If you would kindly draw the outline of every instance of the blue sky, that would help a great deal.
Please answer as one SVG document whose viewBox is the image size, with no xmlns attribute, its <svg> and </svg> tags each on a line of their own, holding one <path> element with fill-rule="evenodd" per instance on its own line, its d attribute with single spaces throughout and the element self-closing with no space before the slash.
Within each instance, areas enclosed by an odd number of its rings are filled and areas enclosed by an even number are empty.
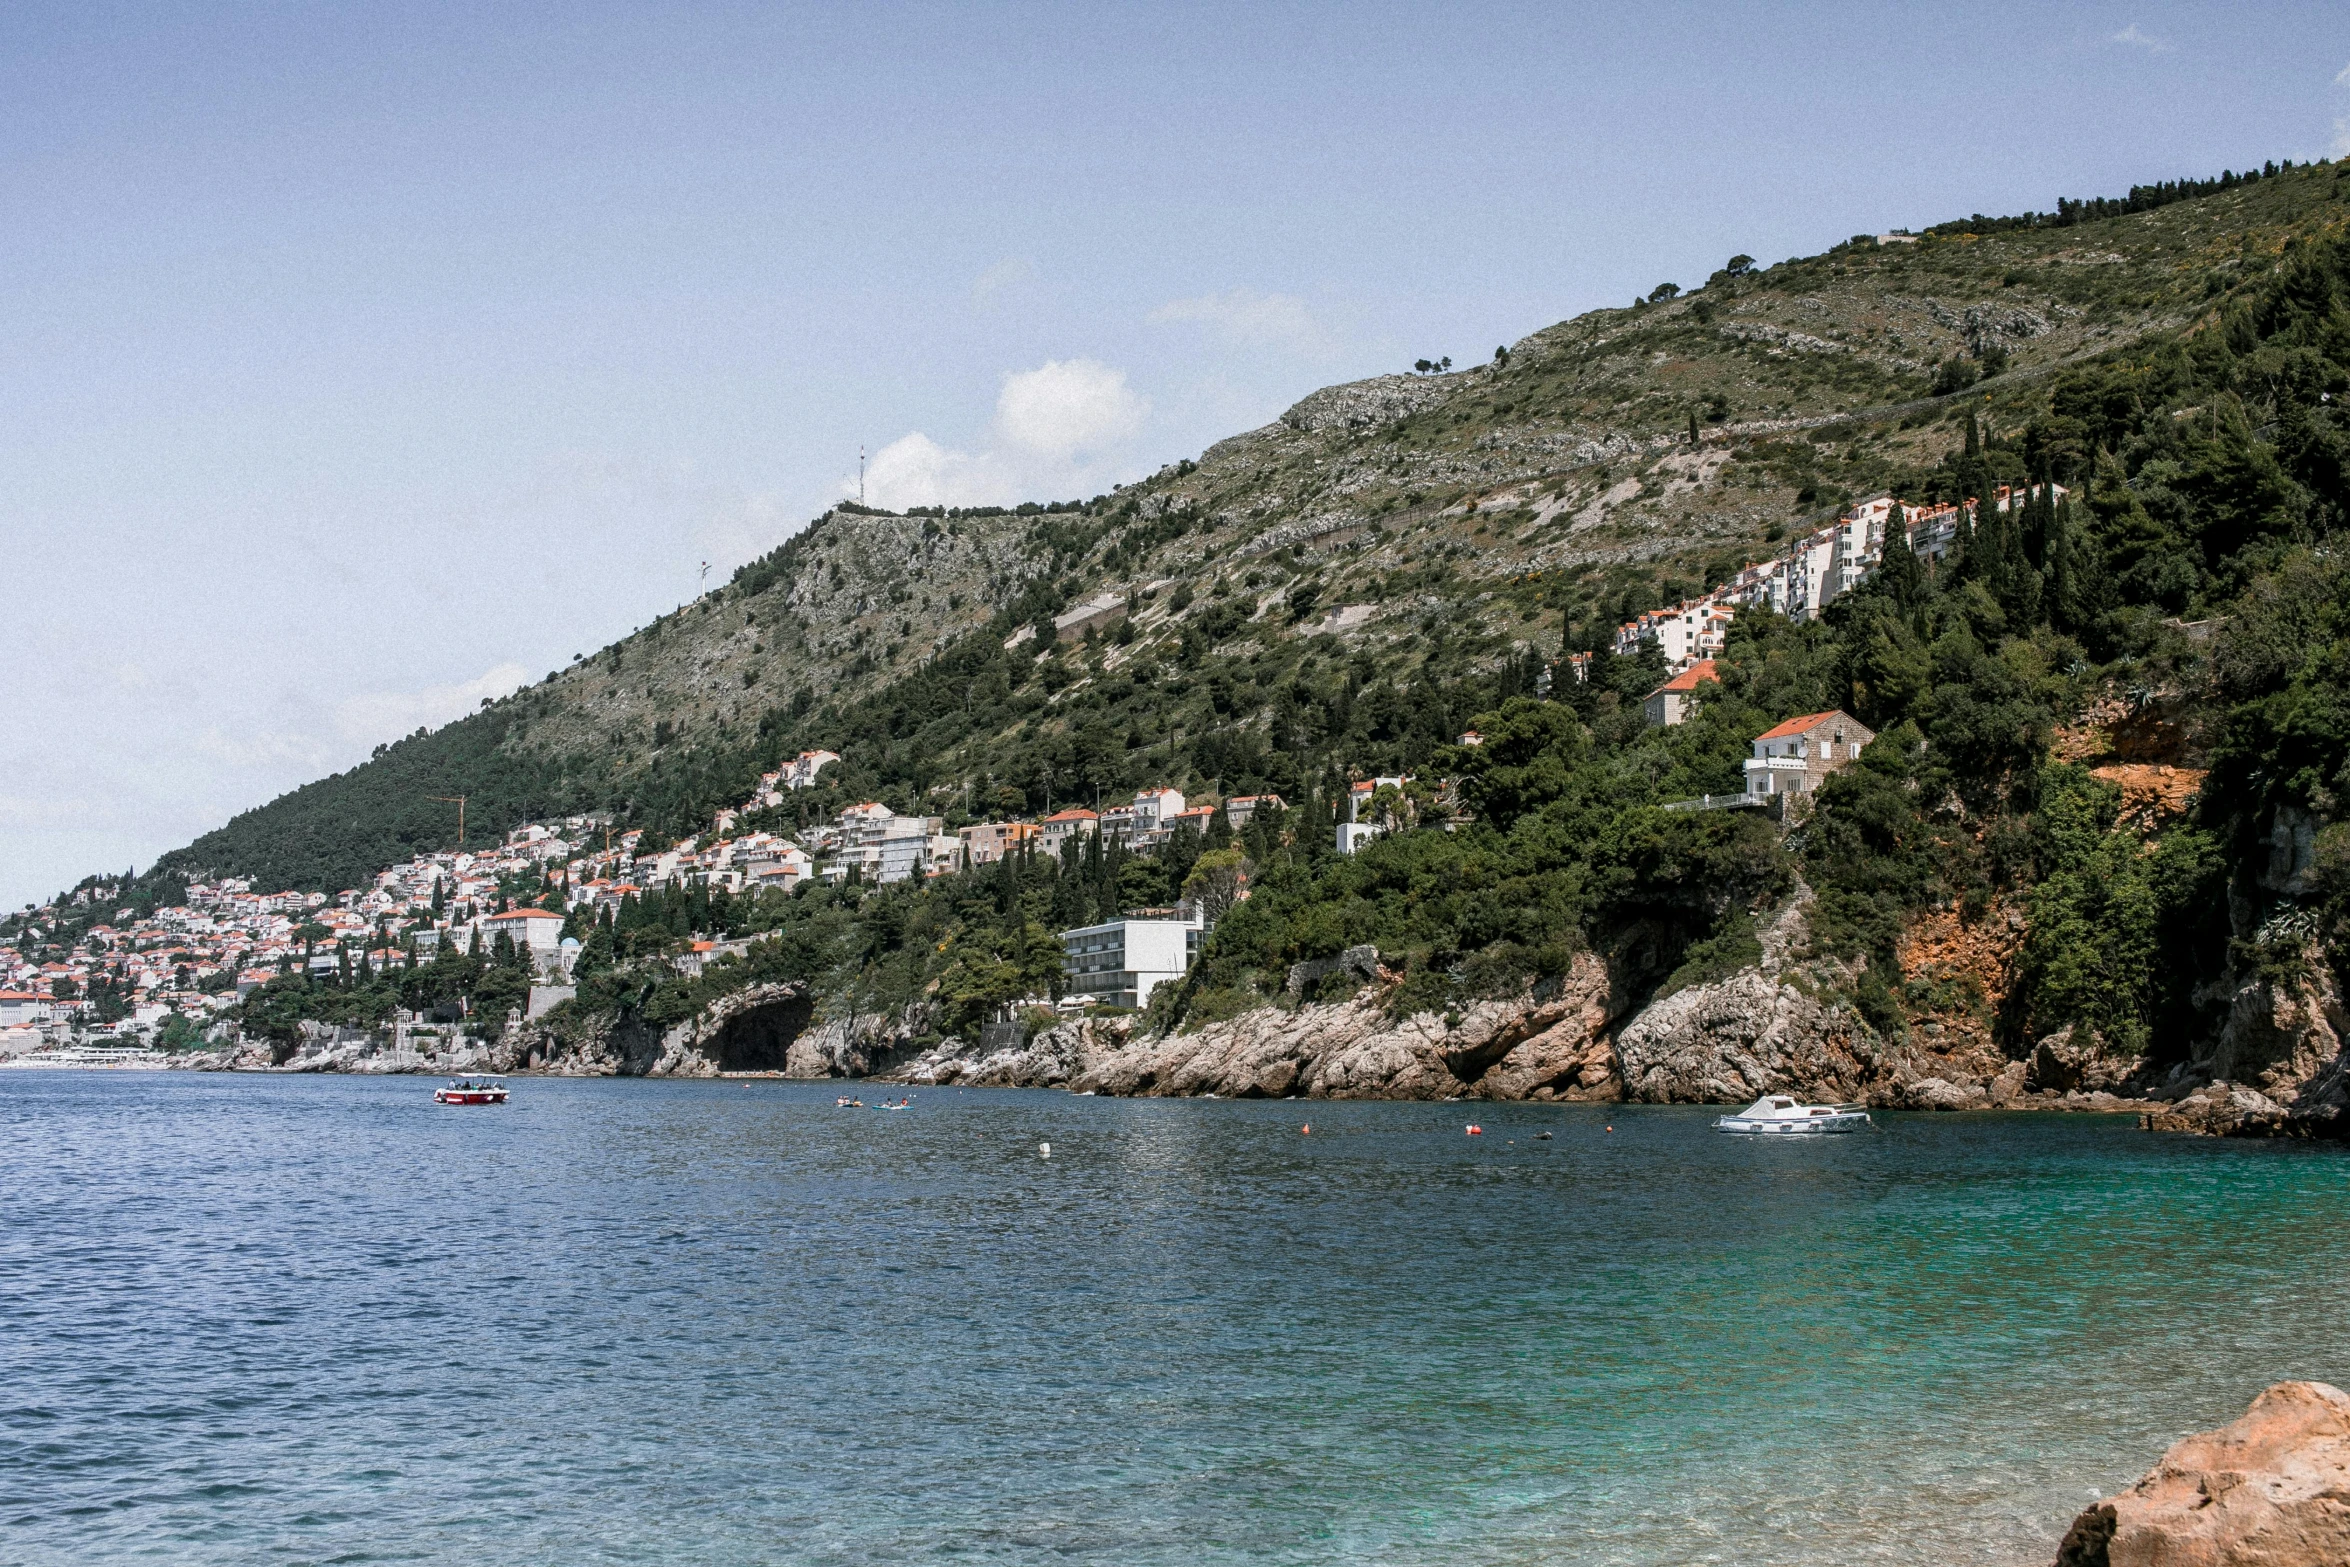
<svg viewBox="0 0 2350 1567">
<path fill-rule="evenodd" d="M 1492 346 L 1668 279 L 1692 284 L 1738 250 L 1774 261 L 1863 231 L 2122 191 L 2132 182 L 2350 151 L 2350 12 L 2337 6 L 2001 6 L 637 6 L 15 5 L 0 14 L 0 283 L 10 331 L 0 367 L 1 904 L 150 859 L 232 814 L 620 636 L 786 535 L 853 484 L 862 444 L 879 499 L 973 501 L 1088 496 L 1269 418 L 1313 387 Z"/>
</svg>

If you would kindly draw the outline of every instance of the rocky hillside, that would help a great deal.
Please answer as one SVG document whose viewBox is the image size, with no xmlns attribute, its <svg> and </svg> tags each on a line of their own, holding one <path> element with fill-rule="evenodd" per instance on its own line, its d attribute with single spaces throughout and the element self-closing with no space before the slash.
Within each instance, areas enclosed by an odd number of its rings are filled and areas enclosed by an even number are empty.
<svg viewBox="0 0 2350 1567">
<path fill-rule="evenodd" d="M 479 828 L 589 806 L 689 831 L 777 756 L 819 742 L 850 753 L 854 789 L 941 810 L 1008 781 L 1040 804 L 1167 777 L 1296 786 L 1277 762 L 1298 679 L 1363 687 L 1483 678 L 1714 582 L 1848 499 L 1890 486 L 1921 499 L 1949 489 L 1958 405 L 2020 424 L 2066 366 L 2209 321 L 2344 212 L 2334 167 L 2291 170 L 2149 211 L 2058 227 L 1949 224 L 1907 243 L 1862 238 L 1765 269 L 1739 258 L 1697 286 L 1539 330 L 1472 369 L 1381 377 L 1315 392 L 1278 419 L 1121 491 L 1080 503 L 901 517 L 838 509 L 694 604 L 460 723 L 389 746 L 375 761 L 251 811 L 164 864 L 332 889 L 454 833 L 432 795 L 467 793 Z M 952 695 L 924 687 L 924 671 L 1073 603 L 1104 593 L 1132 602 L 1135 624 L 1093 669 L 1047 670 L 1045 692 L 997 691 L 983 670 Z M 1388 738 L 1305 737 L 1342 766 L 1401 765 L 1459 716 L 1445 709 L 1396 719 Z M 2021 477 L 2024 457 L 1994 445 L 1992 478 Z"/>
</svg>

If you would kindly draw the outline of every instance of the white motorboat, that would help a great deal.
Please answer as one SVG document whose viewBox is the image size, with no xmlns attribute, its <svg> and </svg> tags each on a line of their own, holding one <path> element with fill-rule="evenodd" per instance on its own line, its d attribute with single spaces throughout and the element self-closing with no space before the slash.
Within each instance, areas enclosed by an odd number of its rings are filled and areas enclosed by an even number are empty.
<svg viewBox="0 0 2350 1567">
<path fill-rule="evenodd" d="M 1865 1109 L 1857 1105 L 1807 1105 L 1787 1096 L 1766 1095 L 1738 1114 L 1719 1117 L 1715 1124 L 1718 1131 L 1743 1134 L 1796 1135 L 1855 1132 L 1873 1124 Z"/>
</svg>

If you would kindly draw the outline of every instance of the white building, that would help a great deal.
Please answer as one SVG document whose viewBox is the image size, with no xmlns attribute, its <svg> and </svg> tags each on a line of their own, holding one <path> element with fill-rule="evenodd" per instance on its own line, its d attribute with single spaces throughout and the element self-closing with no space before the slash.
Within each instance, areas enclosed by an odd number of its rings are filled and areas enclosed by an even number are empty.
<svg viewBox="0 0 2350 1567">
<path fill-rule="evenodd" d="M 777 782 L 786 789 L 814 788 L 824 767 L 841 761 L 840 755 L 826 750 L 812 750 L 803 752 L 779 771 Z"/>
<path fill-rule="evenodd" d="M 1123 919 L 1063 932 L 1065 991 L 1070 998 L 1099 1005 L 1137 1009 L 1147 1006 L 1156 987 L 1182 977 L 1197 954 L 1204 927 L 1196 920 Z"/>
<path fill-rule="evenodd" d="M 1077 836 L 1093 834 L 1099 830 L 1100 818 L 1096 812 L 1080 807 L 1071 807 L 1047 815 L 1039 824 L 1038 844 L 1041 852 L 1058 856 L 1067 842 Z"/>
<path fill-rule="evenodd" d="M 49 1022 L 53 1010 L 51 998 L 31 991 L 0 990 L 0 1027 L 39 1026 Z"/>
<path fill-rule="evenodd" d="M 544 909 L 524 908 L 484 917 L 479 923 L 485 944 L 493 942 L 499 933 L 505 933 L 518 951 L 526 952 L 536 967 L 543 971 L 560 967 L 560 944 L 565 921 L 562 915 Z"/>
<path fill-rule="evenodd" d="M 1384 786 L 1401 790 L 1411 780 L 1400 775 L 1358 781 L 1350 785 L 1346 819 L 1337 825 L 1336 846 L 1340 853 L 1352 855 L 1363 844 L 1386 829 L 1371 818 L 1371 806 L 1378 790 Z"/>
<path fill-rule="evenodd" d="M 959 837 L 943 833 L 943 819 L 934 817 L 893 817 L 876 846 L 872 877 L 883 884 L 927 877 L 935 863 L 942 861 L 949 864 L 959 857 L 962 845 Z"/>
</svg>

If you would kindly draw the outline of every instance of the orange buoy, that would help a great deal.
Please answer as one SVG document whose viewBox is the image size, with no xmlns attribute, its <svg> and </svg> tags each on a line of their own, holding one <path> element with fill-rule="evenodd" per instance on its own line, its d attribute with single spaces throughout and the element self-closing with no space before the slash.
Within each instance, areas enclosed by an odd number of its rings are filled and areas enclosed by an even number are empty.
<svg viewBox="0 0 2350 1567">
<path fill-rule="evenodd" d="M 1310 1122 L 1301 1126 L 1301 1135 L 1310 1135 L 1311 1131 Z"/>
<path fill-rule="evenodd" d="M 1473 1124 L 1469 1124 L 1466 1129 L 1466 1135 L 1475 1136 L 1482 1135 L 1480 1126 Z"/>
</svg>

